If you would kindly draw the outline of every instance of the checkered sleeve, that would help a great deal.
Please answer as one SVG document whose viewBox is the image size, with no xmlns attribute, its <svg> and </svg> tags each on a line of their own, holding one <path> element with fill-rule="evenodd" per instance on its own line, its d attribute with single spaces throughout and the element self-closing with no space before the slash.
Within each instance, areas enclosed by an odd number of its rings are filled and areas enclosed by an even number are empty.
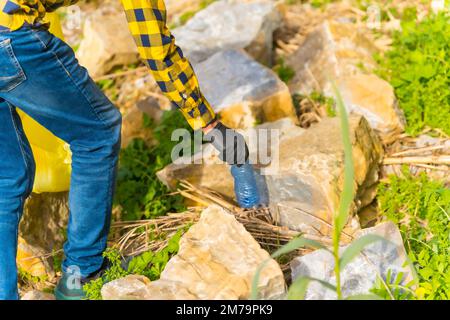
<svg viewBox="0 0 450 320">
<path fill-rule="evenodd" d="M 199 129 L 206 126 L 215 119 L 215 115 L 210 105 L 200 91 L 198 80 L 188 59 L 184 57 L 181 49 L 176 46 L 174 37 L 167 28 L 166 21 L 166 9 L 164 0 L 121 0 L 123 6 L 127 17 L 129 28 L 136 42 L 140 56 L 150 69 L 155 79 L 162 91 L 176 107 L 180 109 L 190 125 L 195 129 Z"/>
<path fill-rule="evenodd" d="M 80 0 L 46 0 L 41 2 L 43 3 L 46 12 L 52 12 L 58 9 L 58 8 L 72 5 L 78 2 Z"/>
</svg>

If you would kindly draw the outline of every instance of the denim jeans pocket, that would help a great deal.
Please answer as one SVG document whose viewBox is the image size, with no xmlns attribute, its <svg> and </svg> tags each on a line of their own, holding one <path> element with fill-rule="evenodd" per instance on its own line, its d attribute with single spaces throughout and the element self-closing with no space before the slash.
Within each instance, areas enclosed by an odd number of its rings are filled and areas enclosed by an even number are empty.
<svg viewBox="0 0 450 320">
<path fill-rule="evenodd" d="M 7 39 L 0 42 L 0 92 L 6 92 L 10 91 L 26 80 L 26 77 L 21 66 L 14 53 L 11 43 L 11 39 Z"/>
</svg>

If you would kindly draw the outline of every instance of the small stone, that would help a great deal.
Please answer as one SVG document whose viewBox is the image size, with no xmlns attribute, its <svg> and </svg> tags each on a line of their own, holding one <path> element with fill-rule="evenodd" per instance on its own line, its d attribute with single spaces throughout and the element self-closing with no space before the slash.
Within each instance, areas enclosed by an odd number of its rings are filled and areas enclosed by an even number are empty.
<svg viewBox="0 0 450 320">
<path fill-rule="evenodd" d="M 274 72 L 255 61 L 242 51 L 226 50 L 215 54 L 205 61 L 194 66 L 203 93 L 213 107 L 215 112 L 220 114 L 221 120 L 224 124 L 233 128 L 252 128 L 258 123 L 277 120 L 286 117 L 296 118 L 296 113 L 292 101 L 291 95 L 287 87 Z"/>
<path fill-rule="evenodd" d="M 161 120 L 164 112 L 163 108 L 161 108 L 160 103 L 160 101 L 154 97 L 150 96 L 140 101 L 136 105 L 139 110 L 150 117 L 155 123 L 156 124 L 160 123 Z"/>
<path fill-rule="evenodd" d="M 66 239 L 64 230 L 66 230 L 69 213 L 68 206 L 68 192 L 61 192 L 59 193 L 45 193 L 39 194 L 33 193 L 27 200 L 24 207 L 24 213 L 19 226 L 19 236 L 24 239 L 28 246 L 31 246 L 34 256 L 43 256 L 61 249 Z M 46 267 L 47 273 L 52 273 L 53 265 L 51 256 L 42 260 Z"/>
<path fill-rule="evenodd" d="M 19 237 L 18 241 L 17 256 L 16 261 L 17 259 L 17 266 L 22 270 L 35 277 L 42 277 L 47 274 L 45 265 L 43 260 L 38 257 L 39 252 L 30 245 L 21 237 Z"/>
<path fill-rule="evenodd" d="M 43 292 L 36 290 L 26 292 L 22 297 L 21 300 L 55 300 L 55 298 L 53 294 Z"/>
<path fill-rule="evenodd" d="M 133 106 L 128 110 L 123 117 L 122 124 L 122 137 L 121 142 L 122 148 L 126 148 L 133 139 L 140 138 L 149 143 L 152 141 L 152 133 L 150 129 L 144 127 L 144 114 L 137 106 Z"/>
<path fill-rule="evenodd" d="M 102 287 L 101 291 L 102 299 L 105 300 L 144 300 L 149 292 L 148 286 L 151 281 L 147 277 L 139 275 L 130 275 L 107 283 Z"/>
<path fill-rule="evenodd" d="M 353 76 L 345 77 L 339 80 L 339 88 L 345 105 L 349 112 L 362 115 L 367 119 L 372 128 L 376 130 L 382 138 L 395 137 L 400 133 L 404 131 L 405 121 L 403 113 L 399 108 L 395 96 L 393 87 L 389 83 L 375 75 L 369 75 L 359 74 Z"/>
</svg>

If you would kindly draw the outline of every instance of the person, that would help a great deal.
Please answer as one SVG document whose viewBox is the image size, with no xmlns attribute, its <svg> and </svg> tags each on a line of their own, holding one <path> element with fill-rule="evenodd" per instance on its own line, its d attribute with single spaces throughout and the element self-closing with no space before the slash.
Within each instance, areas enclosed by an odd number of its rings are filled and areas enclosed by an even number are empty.
<svg viewBox="0 0 450 320">
<path fill-rule="evenodd" d="M 62 265 L 62 276 L 55 290 L 56 299 L 81 299 L 85 297 L 82 285 L 102 274 L 107 266 L 102 256 L 107 244 L 121 135 L 121 114 L 96 85 L 85 68 L 79 65 L 70 46 L 48 32 L 48 25 L 42 22 L 46 14 L 60 7 L 74 4 L 78 0 L 0 0 L 0 299 L 18 299 L 16 258 L 18 230 L 25 200 L 32 191 L 35 167 L 32 153 L 16 110 L 17 106 L 57 136 L 70 144 L 72 155 L 72 171 L 69 198 L 69 217 L 66 242 L 64 246 L 65 258 Z M 225 133 L 233 138 L 231 143 L 213 143 L 219 150 L 222 158 L 231 164 L 247 162 L 249 149 L 242 147 L 243 137 L 218 121 L 211 106 L 200 91 L 199 84 L 192 67 L 168 29 L 166 23 L 166 8 L 163 0 L 121 0 L 127 18 L 130 31 L 136 42 L 139 53 L 163 92 L 182 113 L 194 130 L 202 129 L 212 141 Z"/>
</svg>

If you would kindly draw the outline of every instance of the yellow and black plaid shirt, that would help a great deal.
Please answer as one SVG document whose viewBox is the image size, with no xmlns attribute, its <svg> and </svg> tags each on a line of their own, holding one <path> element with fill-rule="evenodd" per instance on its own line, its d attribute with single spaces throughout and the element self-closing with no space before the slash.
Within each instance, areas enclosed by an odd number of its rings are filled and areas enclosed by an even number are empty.
<svg viewBox="0 0 450 320">
<path fill-rule="evenodd" d="M 199 83 L 189 62 L 184 56 L 180 48 L 176 46 L 174 38 L 168 29 L 166 23 L 166 10 L 164 0 L 121 0 L 128 22 L 129 28 L 136 42 L 140 56 L 148 66 L 162 91 L 182 112 L 191 126 L 196 129 L 206 126 L 215 119 L 215 114 L 208 102 L 202 94 L 199 88 Z M 39 25 L 47 12 L 51 12 L 60 7 L 74 4 L 79 0 L 0 0 L 0 31 L 3 29 L 16 30 L 25 24 L 32 25 Z"/>
</svg>

